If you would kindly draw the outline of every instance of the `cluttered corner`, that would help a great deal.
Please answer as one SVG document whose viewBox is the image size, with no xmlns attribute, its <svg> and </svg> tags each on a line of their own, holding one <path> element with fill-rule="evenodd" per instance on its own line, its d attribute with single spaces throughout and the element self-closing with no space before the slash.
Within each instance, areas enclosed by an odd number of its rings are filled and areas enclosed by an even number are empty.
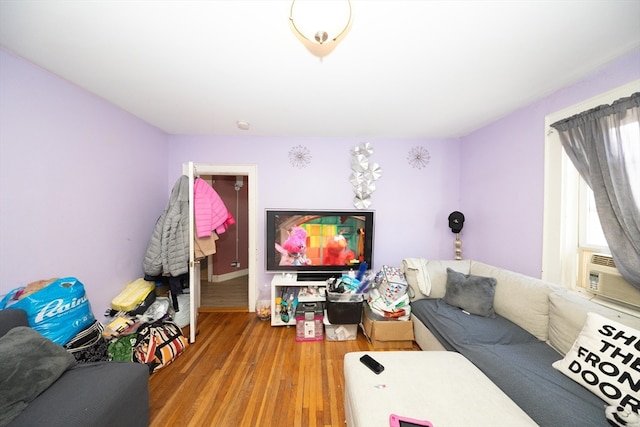
<svg viewBox="0 0 640 427">
<path fill-rule="evenodd" d="M 142 279 L 138 279 L 126 285 L 119 295 L 112 300 L 111 308 L 106 311 L 104 324 L 94 317 L 83 283 L 74 276 L 37 281 L 10 291 L 0 302 L 0 309 L 21 309 L 26 312 L 30 327 L 52 341 L 64 347 L 80 363 L 104 361 L 121 361 L 147 364 L 150 374 L 168 365 L 186 350 L 188 342 L 176 320 L 176 313 L 168 297 L 157 297 L 156 283 Z"/>
</svg>

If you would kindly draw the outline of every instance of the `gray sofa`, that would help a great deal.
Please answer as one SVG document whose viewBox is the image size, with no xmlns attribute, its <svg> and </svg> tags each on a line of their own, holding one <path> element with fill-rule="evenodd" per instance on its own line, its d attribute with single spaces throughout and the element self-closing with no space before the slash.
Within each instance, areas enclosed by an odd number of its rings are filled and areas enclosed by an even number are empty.
<svg viewBox="0 0 640 427">
<path fill-rule="evenodd" d="M 0 381 L 4 412 L 0 418 L 0 425 L 64 427 L 75 426 L 149 426 L 149 393 L 148 386 L 149 372 L 147 366 L 142 364 L 121 362 L 101 362 L 76 364 L 73 356 L 66 357 L 66 350 L 29 328 L 26 314 L 23 310 L 7 309 L 0 311 L 0 351 L 5 357 L 0 363 L 4 373 Z M 40 368 L 30 368 L 28 363 L 20 363 L 7 355 L 13 352 L 9 347 L 14 341 L 33 345 L 34 350 L 27 353 L 22 349 L 23 358 L 38 364 Z M 55 364 L 36 358 L 43 353 L 56 360 Z M 16 374 L 25 379 L 21 383 L 11 379 Z M 19 401 L 13 396 L 22 396 Z M 14 388 L 9 391 L 7 384 Z M 29 400 L 38 392 L 34 400 Z M 28 373 L 20 372 L 28 369 Z M 50 367 L 47 372 L 41 372 Z M 6 414 L 12 412 L 11 417 Z"/>
<path fill-rule="evenodd" d="M 481 370 L 540 426 L 606 426 L 605 402 L 552 367 L 552 363 L 563 358 L 580 333 L 588 312 L 595 312 L 633 328 L 640 329 L 640 318 L 628 313 L 608 308 L 571 293 L 556 285 L 475 261 L 429 261 L 417 258 L 403 260 L 403 269 L 414 295 L 411 305 L 415 339 L 422 350 L 447 350 L 461 353 Z M 445 302 L 447 278 L 447 268 L 466 274 L 495 278 L 496 282 L 493 300 L 494 317 L 470 314 Z"/>
</svg>

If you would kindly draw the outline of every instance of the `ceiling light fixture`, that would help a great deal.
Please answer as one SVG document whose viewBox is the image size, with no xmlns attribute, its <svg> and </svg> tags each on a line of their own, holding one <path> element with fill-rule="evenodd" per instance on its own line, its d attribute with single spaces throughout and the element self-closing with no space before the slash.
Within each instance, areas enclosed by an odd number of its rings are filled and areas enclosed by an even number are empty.
<svg viewBox="0 0 640 427">
<path fill-rule="evenodd" d="M 352 23 L 352 8 L 350 0 L 340 1 L 293 0 L 291 4 L 289 20 L 291 28 L 296 36 L 311 53 L 321 59 L 332 52 L 349 31 Z"/>
</svg>

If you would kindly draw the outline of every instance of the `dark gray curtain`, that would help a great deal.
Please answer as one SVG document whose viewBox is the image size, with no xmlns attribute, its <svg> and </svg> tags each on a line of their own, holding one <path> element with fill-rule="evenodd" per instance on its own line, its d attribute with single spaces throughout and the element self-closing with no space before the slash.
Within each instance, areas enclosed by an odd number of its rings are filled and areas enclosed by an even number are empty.
<svg viewBox="0 0 640 427">
<path fill-rule="evenodd" d="M 640 93 L 635 93 L 629 97 L 621 99 L 610 105 L 601 106 L 550 125 L 558 131 L 564 149 L 582 177 L 593 191 L 596 207 L 604 234 L 619 272 L 632 284 L 640 290 L 640 191 L 637 180 L 632 183 L 630 171 L 640 167 L 639 163 L 631 164 L 632 152 L 640 149 L 640 141 L 637 137 L 640 126 Z M 635 137 L 630 137 L 629 127 L 634 127 Z"/>
</svg>

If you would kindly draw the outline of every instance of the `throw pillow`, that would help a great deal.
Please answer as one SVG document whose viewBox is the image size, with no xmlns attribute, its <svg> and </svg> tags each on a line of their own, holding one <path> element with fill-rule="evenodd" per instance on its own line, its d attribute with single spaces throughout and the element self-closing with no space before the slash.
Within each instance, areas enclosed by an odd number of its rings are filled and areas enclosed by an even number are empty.
<svg viewBox="0 0 640 427">
<path fill-rule="evenodd" d="M 564 358 L 552 364 L 553 367 L 601 398 L 608 404 L 627 408 L 637 413 L 640 409 L 640 331 L 604 317 L 594 312 L 589 312 L 580 334 L 569 351 Z"/>
<path fill-rule="evenodd" d="M 28 404 L 51 385 L 69 368 L 75 365 L 75 358 L 61 346 L 47 338 L 37 331 L 25 326 L 20 326 L 12 329 L 0 339 L 0 425 L 5 425 L 22 412 Z"/>
<path fill-rule="evenodd" d="M 495 278 L 460 273 L 450 268 L 447 268 L 446 292 L 443 300 L 448 304 L 462 309 L 469 313 L 487 317 L 495 317 L 493 305 L 494 298 L 497 281 Z"/>
</svg>

